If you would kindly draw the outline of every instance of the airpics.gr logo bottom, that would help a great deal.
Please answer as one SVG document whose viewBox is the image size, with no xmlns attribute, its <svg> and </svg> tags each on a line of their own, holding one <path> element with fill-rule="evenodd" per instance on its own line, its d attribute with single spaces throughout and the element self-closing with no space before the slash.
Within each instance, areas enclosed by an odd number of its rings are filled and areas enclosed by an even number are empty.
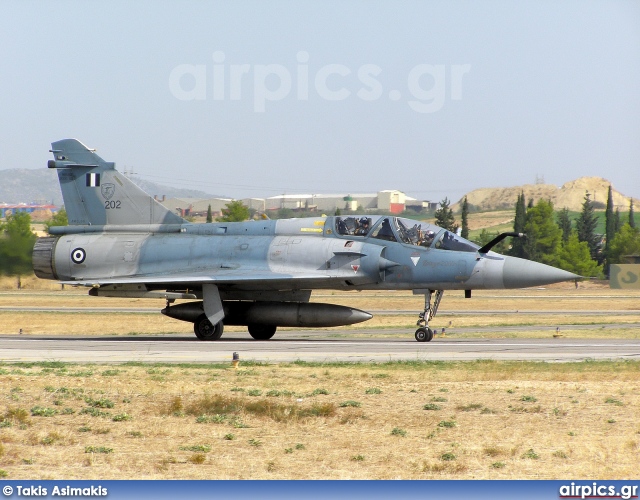
<svg viewBox="0 0 640 500">
<path fill-rule="evenodd" d="M 613 485 L 603 485 L 596 482 L 589 484 L 577 484 L 573 482 L 568 485 L 561 486 L 559 490 L 559 498 L 564 499 L 611 498 L 618 498 L 624 500 L 629 500 L 634 498 L 638 498 L 637 491 L 638 485 L 622 485 L 619 490 Z"/>
</svg>

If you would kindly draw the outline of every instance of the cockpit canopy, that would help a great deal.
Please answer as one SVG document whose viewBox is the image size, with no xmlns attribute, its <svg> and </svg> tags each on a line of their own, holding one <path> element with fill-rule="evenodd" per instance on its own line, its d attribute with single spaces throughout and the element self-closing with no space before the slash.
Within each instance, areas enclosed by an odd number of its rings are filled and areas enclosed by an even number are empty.
<svg viewBox="0 0 640 500">
<path fill-rule="evenodd" d="M 471 252 L 476 252 L 480 247 L 454 233 L 432 224 L 404 218 L 385 216 L 348 216 L 346 217 L 335 217 L 335 232 L 339 235 L 352 237 L 367 237 L 412 245 L 438 249 Z"/>
</svg>

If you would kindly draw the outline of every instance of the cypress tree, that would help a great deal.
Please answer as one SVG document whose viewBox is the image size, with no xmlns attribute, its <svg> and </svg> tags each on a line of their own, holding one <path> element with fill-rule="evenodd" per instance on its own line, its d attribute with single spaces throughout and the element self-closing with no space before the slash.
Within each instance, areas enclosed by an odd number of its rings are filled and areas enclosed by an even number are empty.
<svg viewBox="0 0 640 500">
<path fill-rule="evenodd" d="M 612 241 L 615 235 L 615 226 L 614 211 L 612 195 L 612 188 L 609 184 L 605 216 L 605 233 L 607 244 Z"/>
<path fill-rule="evenodd" d="M 597 218 L 594 211 L 593 203 L 590 199 L 590 194 L 586 192 L 581 214 L 576 221 L 576 227 L 579 241 L 583 241 L 587 243 L 592 259 L 597 260 L 598 254 L 599 239 L 595 231 L 597 224 Z"/>
<path fill-rule="evenodd" d="M 514 224 L 514 232 L 525 233 L 526 215 L 525 197 L 522 191 L 516 202 Z M 525 252 L 524 247 L 525 243 L 523 239 L 517 238 L 512 240 L 512 246 L 509 254 L 516 257 L 525 257 Z"/>
<path fill-rule="evenodd" d="M 606 209 L 605 212 L 605 240 L 606 238 L 605 257 L 606 261 L 604 265 L 604 271 L 607 276 L 609 273 L 609 264 L 608 260 L 609 246 L 615 235 L 615 217 L 613 207 L 612 191 L 612 187 L 610 184 L 608 190 Z"/>
<path fill-rule="evenodd" d="M 527 211 L 525 230 L 527 236 L 524 247 L 525 253 L 525 257 L 535 261 L 553 265 L 562 238 L 561 231 L 554 219 L 554 214 L 553 205 L 550 201 L 540 198 L 536 205 Z"/>
<path fill-rule="evenodd" d="M 211 223 L 213 222 L 212 211 L 211 205 L 209 204 L 208 206 L 206 220 L 207 223 Z"/>
<path fill-rule="evenodd" d="M 635 223 L 634 208 L 633 200 L 634 199 L 630 198 L 629 218 L 629 225 L 632 229 L 636 227 Z"/>
<path fill-rule="evenodd" d="M 572 222 L 569 216 L 569 211 L 566 207 L 558 213 L 558 225 L 562 231 L 562 239 L 563 243 L 567 243 L 572 233 Z"/>
<path fill-rule="evenodd" d="M 462 203 L 461 224 L 461 236 L 467 240 L 469 236 L 468 217 L 468 203 L 466 195 Z"/>
<path fill-rule="evenodd" d="M 621 230 L 622 226 L 621 221 L 619 208 L 616 208 L 614 216 L 614 234 L 616 234 Z"/>
<path fill-rule="evenodd" d="M 440 202 L 440 208 L 436 210 L 435 215 L 435 224 L 443 228 L 453 232 L 456 232 L 458 228 L 452 211 L 449 207 L 450 203 L 447 197 Z"/>
</svg>

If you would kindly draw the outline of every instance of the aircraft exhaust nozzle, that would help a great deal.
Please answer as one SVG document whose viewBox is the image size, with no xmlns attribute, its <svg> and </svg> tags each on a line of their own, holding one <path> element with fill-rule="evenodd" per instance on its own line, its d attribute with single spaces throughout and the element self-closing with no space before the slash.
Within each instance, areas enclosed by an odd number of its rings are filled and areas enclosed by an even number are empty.
<svg viewBox="0 0 640 500">
<path fill-rule="evenodd" d="M 566 281 L 576 280 L 582 278 L 582 276 L 547 265 L 540 263 L 514 257 L 505 257 L 503 272 L 503 277 L 504 287 L 508 289 L 513 288 L 522 288 L 545 285 Z"/>
</svg>

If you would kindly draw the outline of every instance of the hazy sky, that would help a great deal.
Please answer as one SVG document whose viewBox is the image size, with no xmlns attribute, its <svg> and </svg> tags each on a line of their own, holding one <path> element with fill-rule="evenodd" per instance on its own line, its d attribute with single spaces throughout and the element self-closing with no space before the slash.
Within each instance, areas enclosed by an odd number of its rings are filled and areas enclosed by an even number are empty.
<svg viewBox="0 0 640 500">
<path fill-rule="evenodd" d="M 557 186 L 584 175 L 606 177 L 622 193 L 640 198 L 640 1 L 269 1 L 4 1 L 0 48 L 0 132 L 3 154 L 2 168 L 42 168 L 50 157 L 50 142 L 72 136 L 97 149 L 100 156 L 151 181 L 237 197 L 308 193 L 361 192 L 396 189 L 423 200 L 457 199 L 470 189 L 535 183 L 536 175 Z"/>
</svg>

